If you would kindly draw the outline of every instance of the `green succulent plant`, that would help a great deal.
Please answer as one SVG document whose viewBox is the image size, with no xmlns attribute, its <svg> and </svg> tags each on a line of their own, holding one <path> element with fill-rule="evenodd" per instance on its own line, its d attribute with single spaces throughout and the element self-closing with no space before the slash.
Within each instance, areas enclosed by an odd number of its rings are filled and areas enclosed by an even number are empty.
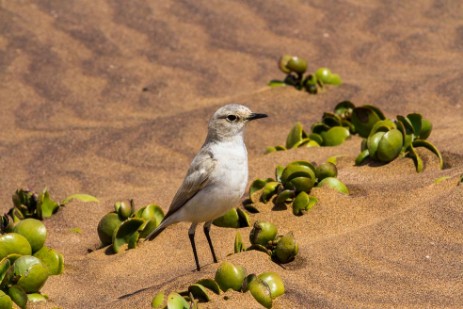
<svg viewBox="0 0 463 309">
<path fill-rule="evenodd" d="M 443 159 L 439 150 L 430 142 L 426 140 L 430 135 L 432 130 L 432 125 L 430 121 L 424 118 L 419 114 L 413 113 L 406 116 L 398 115 L 396 120 L 386 119 L 382 119 L 372 116 L 373 120 L 370 118 L 364 118 L 364 139 L 361 145 L 361 151 L 355 161 L 356 165 L 360 165 L 368 159 L 383 163 L 387 163 L 392 161 L 398 157 L 409 157 L 413 159 L 417 172 L 422 172 L 424 167 L 421 158 L 416 150 L 417 146 L 426 148 L 435 154 L 439 160 L 439 167 L 442 169 L 444 165 Z M 371 112 L 361 111 L 366 115 L 372 115 L 375 111 Z"/>
<path fill-rule="evenodd" d="M 305 213 L 317 203 L 318 199 L 310 194 L 313 187 L 318 187 L 325 186 L 324 184 L 328 182 L 327 178 L 332 178 L 336 179 L 329 187 L 344 194 L 349 194 L 347 187 L 340 181 L 336 178 L 337 174 L 337 170 L 336 165 L 331 162 L 326 162 L 317 166 L 313 163 L 305 161 L 293 161 L 285 167 L 278 166 L 275 171 L 275 178 L 257 179 L 252 182 L 249 189 L 249 199 L 244 204 L 245 209 L 254 213 L 259 212 L 257 206 L 259 202 L 266 204 L 270 201 L 273 201 L 275 208 L 284 208 L 290 205 L 294 214 L 298 216 Z"/>
<path fill-rule="evenodd" d="M 416 147 L 425 147 L 438 157 L 440 169 L 444 166 L 443 158 L 439 150 L 426 139 L 430 136 L 432 129 L 432 123 L 417 113 L 409 113 L 406 117 L 398 115 L 396 120 L 387 119 L 382 111 L 374 105 L 365 105 L 357 107 L 350 101 L 342 101 L 336 105 L 333 112 L 325 112 L 320 122 L 314 123 L 311 128 L 311 133 L 307 133 L 300 122 L 296 123 L 288 134 L 285 145 L 267 147 L 266 153 L 301 147 L 334 146 L 341 144 L 352 135 L 357 134 L 364 139 L 361 145 L 361 152 L 355 160 L 356 165 L 360 165 L 367 159 L 384 163 L 388 163 L 400 156 L 412 157 L 418 173 L 424 169 L 422 160 L 417 151 Z"/>
<path fill-rule="evenodd" d="M 351 121 L 353 111 L 355 107 L 353 103 L 349 101 L 342 101 L 336 105 L 333 112 L 326 112 L 322 115 L 322 119 L 311 126 L 311 132 L 307 133 L 304 129 L 302 124 L 298 122 L 293 126 L 288 134 L 285 145 L 267 147 L 266 153 L 268 153 L 302 147 L 336 146 L 341 144 L 352 135 L 355 134 L 355 128 Z"/>
<path fill-rule="evenodd" d="M 220 264 L 216 271 L 214 279 L 208 278 L 201 279 L 194 283 L 188 286 L 188 288 L 182 291 L 170 292 L 167 297 L 164 291 L 158 292 L 153 298 L 151 302 L 151 308 L 181 309 L 198 308 L 198 303 L 202 303 L 210 301 L 212 295 L 218 295 L 229 290 L 245 293 L 249 291 L 254 298 L 262 305 L 267 308 L 271 308 L 275 299 L 285 293 L 285 287 L 282 279 L 276 272 L 265 272 L 258 275 L 254 274 L 246 275 L 246 270 L 242 266 L 226 261 Z"/>
<path fill-rule="evenodd" d="M 303 75 L 306 73 L 308 65 L 306 60 L 299 57 L 286 54 L 281 57 L 278 62 L 278 67 L 283 73 L 287 74 L 284 80 L 271 80 L 268 85 L 271 87 L 285 86 L 287 85 L 292 86 L 299 90 L 304 90 L 311 94 L 317 94 L 328 85 L 339 86 L 342 82 L 340 76 L 331 72 L 331 70 L 325 67 L 318 68 L 313 74 L 309 74 Z"/>
<path fill-rule="evenodd" d="M 35 218 L 41 220 L 50 217 L 62 207 L 74 200 L 78 200 L 82 202 L 99 202 L 96 198 L 87 194 L 75 194 L 71 195 L 59 202 L 57 202 L 51 198 L 47 188 L 46 188 L 39 194 L 26 189 L 19 189 L 12 195 L 13 207 L 5 215 L 0 218 L 0 231 L 5 232 L 11 231 L 12 223 L 16 223 L 27 218 Z"/>
<path fill-rule="evenodd" d="M 247 248 L 245 248 L 240 232 L 236 233 L 234 245 L 234 253 L 238 253 L 244 251 L 255 250 L 263 252 L 269 255 L 272 259 L 274 261 L 279 264 L 283 264 L 291 262 L 295 258 L 298 253 L 298 246 L 295 240 L 294 236 L 291 232 L 284 235 L 277 235 L 278 233 L 276 226 L 269 222 L 260 221 L 256 221 L 250 233 L 249 238 L 251 245 Z"/>
<path fill-rule="evenodd" d="M 111 245 L 114 252 L 118 253 L 126 243 L 129 250 L 136 247 L 140 238 L 143 238 L 150 234 L 161 222 L 164 217 L 164 213 L 161 207 L 155 204 L 150 204 L 135 211 L 134 201 L 130 199 L 129 203 L 117 201 L 114 205 L 114 211 L 108 213 L 100 219 L 97 229 L 97 232 L 103 247 Z"/>
<path fill-rule="evenodd" d="M 20 308 L 26 308 L 28 303 L 47 302 L 46 296 L 40 294 L 40 290 L 50 275 L 60 275 L 64 269 L 64 260 L 63 255 L 51 248 L 44 246 L 46 240 L 47 232 L 46 227 L 42 221 L 32 218 L 23 219 L 15 223 L 9 220 L 8 215 L 3 217 L 8 219 L 7 225 L 8 229 L 3 228 L 0 234 L 0 308 L 10 308 L 13 302 Z"/>
</svg>

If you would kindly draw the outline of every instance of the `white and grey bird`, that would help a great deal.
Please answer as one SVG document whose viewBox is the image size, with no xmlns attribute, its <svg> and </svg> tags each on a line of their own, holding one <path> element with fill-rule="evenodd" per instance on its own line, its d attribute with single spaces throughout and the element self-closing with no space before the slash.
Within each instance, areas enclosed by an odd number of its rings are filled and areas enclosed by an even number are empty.
<svg viewBox="0 0 463 309">
<path fill-rule="evenodd" d="M 192 222 L 188 232 L 198 272 L 200 267 L 194 239 L 196 227 L 200 222 L 205 222 L 203 229 L 211 251 L 214 262 L 218 262 L 209 233 L 212 221 L 226 213 L 230 209 L 237 206 L 245 191 L 248 179 L 248 164 L 247 151 L 243 137 L 246 123 L 252 120 L 268 117 L 266 114 L 253 113 L 248 107 L 236 104 L 229 104 L 220 108 L 214 113 L 209 122 L 207 138 L 200 150 L 191 163 L 184 180 L 173 199 L 169 209 L 163 220 L 157 228 L 147 236 L 145 240 L 152 240 L 171 224 L 183 221 Z"/>
</svg>

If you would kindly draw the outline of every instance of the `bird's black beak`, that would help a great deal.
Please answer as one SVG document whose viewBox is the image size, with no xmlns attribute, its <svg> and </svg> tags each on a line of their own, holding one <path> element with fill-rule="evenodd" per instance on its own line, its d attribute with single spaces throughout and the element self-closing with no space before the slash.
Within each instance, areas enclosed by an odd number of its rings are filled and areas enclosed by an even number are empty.
<svg viewBox="0 0 463 309">
<path fill-rule="evenodd" d="M 252 120 L 264 118 L 265 118 L 269 116 L 267 114 L 257 113 L 253 113 L 246 119 L 251 120 Z"/>
</svg>

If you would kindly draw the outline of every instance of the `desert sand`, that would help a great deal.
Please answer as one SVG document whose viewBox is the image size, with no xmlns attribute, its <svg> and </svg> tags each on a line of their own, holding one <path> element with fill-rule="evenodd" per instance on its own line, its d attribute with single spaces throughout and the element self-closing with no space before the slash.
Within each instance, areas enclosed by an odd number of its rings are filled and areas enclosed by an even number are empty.
<svg viewBox="0 0 463 309">
<path fill-rule="evenodd" d="M 294 217 L 290 211 L 267 211 L 251 216 L 251 220 L 269 220 L 278 226 L 281 234 L 293 231 L 301 249 L 295 261 L 282 268 L 257 251 L 231 255 L 236 230 L 213 227 L 211 234 L 219 259 L 242 265 L 250 272 L 277 271 L 286 283 L 287 293 L 275 301 L 275 308 L 463 308 L 463 185 L 457 186 L 463 171 L 463 30 L 461 1 L 170 1 L 40 1 L 0 0 L 0 182 L 0 213 L 12 207 L 11 195 L 17 188 L 28 188 L 39 192 L 46 186 L 58 200 L 74 193 L 89 193 L 99 198 L 100 204 L 73 202 L 45 222 L 49 235 L 46 244 L 65 254 L 65 273 L 49 279 L 41 291 L 49 296 L 48 308 L 149 308 L 152 297 L 159 291 L 181 290 L 200 278 L 213 277 L 218 264 L 213 264 L 204 235 L 199 228 L 196 239 L 202 270 L 197 273 L 187 234 L 188 222 L 170 227 L 153 242 L 141 244 L 139 248 L 112 255 L 100 248 L 96 228 L 101 217 L 113 209 L 114 202 L 134 198 L 137 208 L 155 202 L 166 210 L 192 159 L 205 137 L 209 117 L 218 107 L 231 102 L 242 103 L 271 117 L 248 125 L 249 180 L 273 176 L 275 166 L 297 160 L 321 162 L 337 154 L 339 177 L 352 191 L 347 197 L 330 190 L 315 190 L 320 202 L 303 217 Z M 424 159 L 425 171 L 416 174 L 412 159 L 400 158 L 389 164 L 353 166 L 362 141 L 357 135 L 338 147 L 305 148 L 264 155 L 265 147 L 284 143 L 287 133 L 297 120 L 307 128 L 342 100 L 350 100 L 357 105 L 375 104 L 390 118 L 418 111 L 435 125 L 429 140 L 442 151 L 446 167 L 440 171 L 436 157 L 426 150 L 419 150 Z M 345 84 L 312 96 L 289 87 L 269 89 L 267 82 L 285 76 L 277 69 L 276 60 L 285 52 L 308 59 L 310 71 L 325 65 L 341 75 Z M 260 308 L 251 295 L 228 292 L 200 306 L 204 308 Z M 239 230 L 246 240 L 250 228 Z M 450 176 L 437 185 L 436 178 Z"/>
</svg>

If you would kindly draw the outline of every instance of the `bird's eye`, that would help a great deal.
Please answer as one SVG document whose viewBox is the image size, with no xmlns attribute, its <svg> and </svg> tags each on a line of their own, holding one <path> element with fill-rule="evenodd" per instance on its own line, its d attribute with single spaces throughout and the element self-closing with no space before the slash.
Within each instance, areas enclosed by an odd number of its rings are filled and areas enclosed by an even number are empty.
<svg viewBox="0 0 463 309">
<path fill-rule="evenodd" d="M 239 117 L 235 115 L 228 115 L 226 118 L 227 120 L 231 122 L 238 121 L 239 119 Z"/>
</svg>

